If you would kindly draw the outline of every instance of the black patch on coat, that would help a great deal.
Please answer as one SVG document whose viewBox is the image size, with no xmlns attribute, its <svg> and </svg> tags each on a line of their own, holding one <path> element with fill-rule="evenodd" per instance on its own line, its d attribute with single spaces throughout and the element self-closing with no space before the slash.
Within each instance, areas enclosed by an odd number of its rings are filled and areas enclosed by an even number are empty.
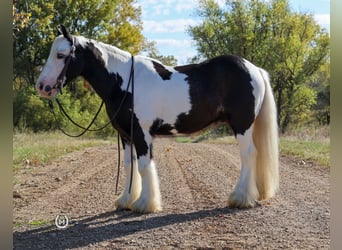
<svg viewBox="0 0 342 250">
<path fill-rule="evenodd" d="M 88 41 L 87 44 L 88 48 L 98 60 L 103 61 L 103 65 L 104 63 L 102 56 L 102 52 L 96 47 L 92 41 Z"/>
<path fill-rule="evenodd" d="M 152 61 L 153 64 L 156 71 L 160 76 L 163 80 L 170 80 L 171 78 L 172 72 L 168 71 L 163 65 L 155 61 Z"/>
<path fill-rule="evenodd" d="M 149 131 L 152 136 L 159 135 L 170 135 L 174 134 L 170 131 L 175 128 L 169 124 L 164 123 L 162 119 L 157 118 L 157 119 L 154 120 L 152 125 L 151 126 Z"/>
<path fill-rule="evenodd" d="M 150 148 L 149 146 L 150 154 L 150 159 L 153 159 L 153 145 L 154 144 L 150 143 Z"/>
<path fill-rule="evenodd" d="M 235 56 L 221 56 L 206 61 L 202 63 L 175 67 L 177 71 L 187 75 L 186 80 L 190 86 L 191 111 L 187 114 L 183 113 L 178 116 L 175 127 L 179 133 L 191 133 L 202 129 L 216 122 L 224 122 L 229 124 L 233 130 L 235 134 L 244 134 L 254 121 L 254 112 L 255 100 L 251 83 L 252 80 L 250 74 L 245 66 L 242 58 Z"/>
<path fill-rule="evenodd" d="M 91 84 L 93 88 L 102 99 L 106 102 L 112 98 L 112 94 L 122 91 L 120 87 L 122 86 L 123 80 L 122 76 L 116 72 L 111 72 L 110 74 L 105 66 L 105 63 L 102 57 L 102 53 L 94 44 L 90 39 L 84 48 L 80 44 L 76 44 L 75 58 L 73 58 L 68 68 L 66 75 L 68 82 L 78 76 L 82 76 Z"/>
<path fill-rule="evenodd" d="M 121 88 L 123 81 L 123 79 L 119 73 L 111 73 L 113 80 L 117 85 L 118 83 Z"/>
<path fill-rule="evenodd" d="M 112 123 L 113 127 L 117 130 L 122 138 L 126 141 L 130 143 L 131 141 L 131 100 L 132 96 L 131 93 L 127 93 L 126 98 L 123 104 Z M 142 156 L 147 155 L 149 148 L 145 140 L 145 136 L 138 119 L 134 113 L 133 118 L 133 141 L 136 151 L 138 160 Z M 115 114 L 119 108 L 121 100 L 125 94 L 123 90 L 120 94 L 114 94 L 111 101 L 105 103 L 108 116 L 111 119 Z"/>
</svg>

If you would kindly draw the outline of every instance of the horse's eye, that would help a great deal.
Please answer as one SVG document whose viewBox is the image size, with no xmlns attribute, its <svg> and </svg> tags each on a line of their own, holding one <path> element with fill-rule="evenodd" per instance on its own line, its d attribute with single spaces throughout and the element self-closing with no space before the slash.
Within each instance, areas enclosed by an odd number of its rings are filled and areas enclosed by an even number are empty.
<svg viewBox="0 0 342 250">
<path fill-rule="evenodd" d="M 65 55 L 61 53 L 57 53 L 57 59 L 62 59 L 66 56 Z"/>
</svg>

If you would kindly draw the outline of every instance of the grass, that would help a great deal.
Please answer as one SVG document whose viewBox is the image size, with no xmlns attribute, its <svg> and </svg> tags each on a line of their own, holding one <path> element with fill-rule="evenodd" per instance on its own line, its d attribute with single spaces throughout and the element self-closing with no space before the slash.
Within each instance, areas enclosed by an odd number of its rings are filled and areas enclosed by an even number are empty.
<svg viewBox="0 0 342 250">
<path fill-rule="evenodd" d="M 313 125 L 294 129 L 289 131 L 285 134 L 280 137 L 280 149 L 282 154 L 288 155 L 301 158 L 305 161 L 313 161 L 323 166 L 330 167 L 330 130 L 329 126 L 317 126 Z"/>
<path fill-rule="evenodd" d="M 176 136 L 175 139 L 177 142 L 182 143 L 190 143 L 194 141 L 189 137 L 185 136 L 184 136 Z"/>
<path fill-rule="evenodd" d="M 326 142 L 312 141 L 307 141 L 290 139 L 284 138 L 280 138 L 280 149 L 282 154 L 289 155 L 302 158 L 305 161 L 312 161 L 316 162 L 321 165 L 328 167 L 330 163 L 330 144 Z"/>
<path fill-rule="evenodd" d="M 109 144 L 111 141 L 107 139 L 85 137 L 77 138 L 70 138 L 58 132 L 50 132 L 48 133 L 15 133 L 13 139 L 13 166 L 15 170 L 28 164 L 35 166 L 43 164 L 47 164 L 61 156 L 67 153 L 84 148 Z M 298 157 L 306 161 L 313 161 L 323 166 L 330 166 L 330 135 L 328 127 L 315 128 L 306 127 L 308 128 L 293 131 L 281 136 L 280 141 L 280 150 L 282 154 Z M 212 143 L 223 143 L 236 144 L 236 139 L 232 136 L 226 136 L 213 139 L 203 139 L 207 142 Z M 201 136 L 195 137 L 177 136 L 176 141 L 181 143 L 201 141 Z M 114 136 L 111 140 L 115 140 Z"/>
<path fill-rule="evenodd" d="M 326 167 L 330 167 L 330 130 L 328 126 L 323 127 L 308 126 L 296 129 L 289 131 L 285 134 L 280 136 L 280 150 L 281 154 L 296 157 L 301 159 L 305 161 L 311 161 L 315 162 L 320 165 Z M 193 138 L 184 136 L 180 136 L 176 137 L 176 141 L 182 143 L 187 143 L 191 142 L 204 141 L 208 143 L 219 143 L 237 144 L 236 140 L 233 136 L 229 136 L 219 137 L 215 138 L 215 135 L 211 137 L 203 137 L 201 134 L 199 137 Z"/>
<path fill-rule="evenodd" d="M 17 229 L 18 228 L 28 225 L 30 226 L 37 227 L 48 226 L 53 225 L 53 222 L 47 220 L 41 219 L 39 220 L 22 221 L 15 221 L 13 224 L 13 228 Z"/>
<path fill-rule="evenodd" d="M 13 166 L 15 170 L 25 165 L 29 164 L 34 166 L 37 165 L 46 164 L 66 153 L 88 147 L 104 145 L 109 143 L 109 141 L 102 139 L 85 137 L 79 138 L 70 138 L 58 132 L 52 132 L 48 133 L 15 133 L 13 137 Z"/>
<path fill-rule="evenodd" d="M 32 220 L 27 223 L 28 225 L 37 226 L 37 227 L 39 226 L 43 226 L 50 225 L 51 223 L 50 221 L 44 220 Z"/>
</svg>

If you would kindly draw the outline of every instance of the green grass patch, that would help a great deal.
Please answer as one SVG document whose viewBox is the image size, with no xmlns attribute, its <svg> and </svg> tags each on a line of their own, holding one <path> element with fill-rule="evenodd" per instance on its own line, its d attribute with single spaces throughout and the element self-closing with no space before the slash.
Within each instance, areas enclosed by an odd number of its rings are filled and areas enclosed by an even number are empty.
<svg viewBox="0 0 342 250">
<path fill-rule="evenodd" d="M 189 143 L 193 141 L 190 137 L 182 136 L 176 136 L 175 138 L 176 142 L 183 143 Z"/>
<path fill-rule="evenodd" d="M 14 221 L 13 227 L 16 228 L 22 227 L 24 224 L 23 222 L 16 221 L 15 223 Z"/>
<path fill-rule="evenodd" d="M 48 133 L 15 133 L 13 137 L 13 165 L 14 169 L 17 169 L 28 164 L 35 166 L 37 165 L 50 163 L 52 160 L 56 159 L 64 154 L 77 150 L 84 148 L 89 147 L 104 145 L 110 143 L 110 141 L 102 139 L 85 137 L 79 138 L 71 138 L 64 135 L 59 132 L 50 132 Z"/>
<path fill-rule="evenodd" d="M 42 219 L 38 220 L 22 221 L 15 221 L 13 224 L 13 228 L 16 229 L 25 226 L 42 227 L 49 226 L 53 225 L 53 222 L 47 220 Z"/>
<path fill-rule="evenodd" d="M 293 136 L 289 137 L 280 137 L 280 152 L 284 155 L 286 155 L 300 158 L 306 161 L 313 161 L 323 166 L 329 167 L 330 161 L 330 144 L 329 140 L 325 138 L 323 139 L 315 139 L 317 140 L 310 139 L 306 139 L 298 138 Z M 226 136 L 224 137 L 219 137 L 214 139 L 204 140 L 206 143 L 227 144 L 238 144 L 234 136 Z"/>
<path fill-rule="evenodd" d="M 33 226 L 38 226 L 36 227 L 42 226 L 46 226 L 51 224 L 51 222 L 46 220 L 32 220 L 30 221 L 26 224 Z"/>
<path fill-rule="evenodd" d="M 314 141 L 309 141 L 290 139 L 284 138 L 280 138 L 280 149 L 282 154 L 289 155 L 302 158 L 304 160 L 317 162 L 319 164 L 323 166 L 330 166 L 330 142 Z"/>
</svg>

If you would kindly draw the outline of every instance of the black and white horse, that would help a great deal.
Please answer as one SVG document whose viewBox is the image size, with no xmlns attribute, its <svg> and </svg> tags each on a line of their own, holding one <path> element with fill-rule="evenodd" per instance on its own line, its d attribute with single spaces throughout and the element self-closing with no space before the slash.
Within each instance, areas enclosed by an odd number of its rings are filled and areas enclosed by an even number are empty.
<svg viewBox="0 0 342 250">
<path fill-rule="evenodd" d="M 278 168 L 278 131 L 276 119 L 276 108 L 267 72 L 244 59 L 237 56 L 221 56 L 200 63 L 174 67 L 166 66 L 156 60 L 141 56 L 134 56 L 113 46 L 80 36 L 73 36 L 62 25 L 59 36 L 53 42 L 48 59 L 37 81 L 36 89 L 43 98 L 53 98 L 63 86 L 61 79 L 65 77 L 67 82 L 78 76 L 85 78 L 103 100 L 109 117 L 118 112 L 111 125 L 122 135 L 124 148 L 124 161 L 126 174 L 125 187 L 115 204 L 119 208 L 126 208 L 141 212 L 154 212 L 162 210 L 162 206 L 158 175 L 152 155 L 153 136 L 196 132 L 216 122 L 223 122 L 230 125 L 234 132 L 240 148 L 241 164 L 240 177 L 234 191 L 229 196 L 228 205 L 232 207 L 244 208 L 257 206 L 258 201 L 272 197 L 278 188 L 279 177 Z M 130 165 L 131 155 L 130 148 L 131 106 L 132 96 L 134 100 L 134 162 L 133 181 L 130 193 Z M 134 96 L 127 87 L 133 67 L 134 71 Z M 122 105 L 119 103 L 126 97 Z"/>
</svg>

